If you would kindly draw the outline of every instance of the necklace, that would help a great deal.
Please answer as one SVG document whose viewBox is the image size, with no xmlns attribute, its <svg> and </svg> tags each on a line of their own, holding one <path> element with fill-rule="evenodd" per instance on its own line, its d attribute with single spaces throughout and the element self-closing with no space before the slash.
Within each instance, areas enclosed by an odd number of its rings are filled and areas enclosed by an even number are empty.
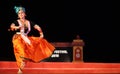
<svg viewBox="0 0 120 74">
<path fill-rule="evenodd" d="M 26 27 L 27 27 L 27 23 L 25 19 L 22 19 L 20 20 L 23 26 Z"/>
</svg>

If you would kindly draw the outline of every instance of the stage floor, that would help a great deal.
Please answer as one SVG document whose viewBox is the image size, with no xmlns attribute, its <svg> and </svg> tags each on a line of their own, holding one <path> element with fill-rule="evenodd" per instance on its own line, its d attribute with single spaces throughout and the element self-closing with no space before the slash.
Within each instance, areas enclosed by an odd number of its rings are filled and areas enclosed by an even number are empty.
<svg viewBox="0 0 120 74">
<path fill-rule="evenodd" d="M 23 71 L 23 74 L 120 74 L 120 63 L 93 63 L 77 62 L 42 62 L 38 63 L 28 62 L 25 67 Z M 0 74 L 17 74 L 17 70 L 18 70 L 16 63 L 17 62 L 9 61 L 0 61 Z"/>
</svg>

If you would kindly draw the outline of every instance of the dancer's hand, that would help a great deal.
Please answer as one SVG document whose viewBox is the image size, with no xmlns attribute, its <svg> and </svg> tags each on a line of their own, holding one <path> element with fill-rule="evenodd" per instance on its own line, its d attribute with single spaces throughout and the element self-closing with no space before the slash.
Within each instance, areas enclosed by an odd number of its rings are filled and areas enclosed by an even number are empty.
<svg viewBox="0 0 120 74">
<path fill-rule="evenodd" d="M 15 30 L 20 29 L 20 26 L 15 26 L 15 24 L 11 24 L 10 29 L 10 30 L 14 31 Z"/>
<path fill-rule="evenodd" d="M 40 38 L 44 38 L 43 32 L 40 32 Z"/>
</svg>

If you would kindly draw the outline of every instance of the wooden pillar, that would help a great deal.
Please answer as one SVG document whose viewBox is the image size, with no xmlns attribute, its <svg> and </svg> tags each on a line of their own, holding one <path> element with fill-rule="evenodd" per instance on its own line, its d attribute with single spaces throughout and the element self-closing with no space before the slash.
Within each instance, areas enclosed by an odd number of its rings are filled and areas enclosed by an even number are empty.
<svg viewBox="0 0 120 74">
<path fill-rule="evenodd" d="M 73 62 L 83 62 L 83 48 L 84 44 L 83 40 L 80 39 L 79 35 L 77 35 L 76 39 L 74 39 L 72 43 L 73 47 Z"/>
</svg>

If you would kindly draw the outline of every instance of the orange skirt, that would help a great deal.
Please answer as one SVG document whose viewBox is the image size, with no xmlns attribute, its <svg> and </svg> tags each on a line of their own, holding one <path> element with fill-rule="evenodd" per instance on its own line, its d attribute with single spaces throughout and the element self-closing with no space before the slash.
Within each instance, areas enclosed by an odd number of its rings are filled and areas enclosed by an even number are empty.
<svg viewBox="0 0 120 74">
<path fill-rule="evenodd" d="M 34 62 L 39 62 L 44 59 L 50 57 L 55 49 L 56 48 L 45 39 L 44 38 L 40 39 L 39 37 L 34 37 L 32 36 L 27 38 L 31 41 L 31 44 L 30 45 L 26 43 L 25 43 L 20 34 L 15 34 L 13 37 L 12 41 L 13 43 L 14 52 L 18 67 L 20 67 L 21 63 L 23 62 L 23 58 L 26 59 L 28 59 Z"/>
</svg>

